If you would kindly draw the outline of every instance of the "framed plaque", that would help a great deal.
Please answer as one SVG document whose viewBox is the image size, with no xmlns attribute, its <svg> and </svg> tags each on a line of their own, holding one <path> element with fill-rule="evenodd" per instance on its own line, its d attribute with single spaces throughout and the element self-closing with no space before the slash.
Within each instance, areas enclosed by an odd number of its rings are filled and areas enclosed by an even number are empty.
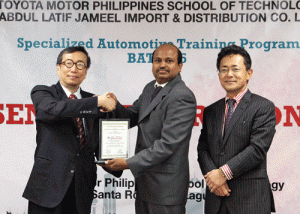
<svg viewBox="0 0 300 214">
<path fill-rule="evenodd" d="M 128 119 L 99 119 L 99 143 L 98 160 L 94 162 L 102 164 L 107 160 L 109 159 L 120 158 L 128 158 L 129 144 L 129 124 L 130 120 Z"/>
</svg>

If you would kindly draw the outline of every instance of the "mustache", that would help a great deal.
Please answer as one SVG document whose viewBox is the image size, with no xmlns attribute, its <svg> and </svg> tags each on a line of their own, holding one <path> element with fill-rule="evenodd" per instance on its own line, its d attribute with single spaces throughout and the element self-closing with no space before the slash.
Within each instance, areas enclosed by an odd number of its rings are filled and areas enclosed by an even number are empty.
<svg viewBox="0 0 300 214">
<path fill-rule="evenodd" d="M 160 71 L 165 71 L 169 73 L 170 73 L 170 70 L 165 68 L 166 69 L 157 69 L 156 72 L 157 73 Z"/>
</svg>

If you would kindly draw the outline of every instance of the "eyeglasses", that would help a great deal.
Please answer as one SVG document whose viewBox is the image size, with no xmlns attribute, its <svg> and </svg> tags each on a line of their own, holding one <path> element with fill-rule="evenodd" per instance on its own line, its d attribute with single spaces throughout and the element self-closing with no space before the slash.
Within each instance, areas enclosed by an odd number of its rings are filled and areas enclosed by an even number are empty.
<svg viewBox="0 0 300 214">
<path fill-rule="evenodd" d="M 234 74 L 239 72 L 243 70 L 244 69 L 236 68 L 228 68 L 230 69 L 226 68 L 222 68 L 224 69 L 219 70 L 219 73 L 223 75 L 227 74 L 230 70 L 234 73 Z"/>
<path fill-rule="evenodd" d="M 66 60 L 60 64 L 67 66 L 65 67 L 70 68 L 72 68 L 75 63 L 77 69 L 81 70 L 85 68 L 86 68 L 86 66 L 84 62 L 80 61 L 79 60 L 76 64 L 73 60 L 69 59 Z"/>
</svg>

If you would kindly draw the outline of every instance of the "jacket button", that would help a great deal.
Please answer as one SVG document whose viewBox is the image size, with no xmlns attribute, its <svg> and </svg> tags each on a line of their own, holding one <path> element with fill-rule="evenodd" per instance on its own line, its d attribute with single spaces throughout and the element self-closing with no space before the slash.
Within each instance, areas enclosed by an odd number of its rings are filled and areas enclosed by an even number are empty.
<svg viewBox="0 0 300 214">
<path fill-rule="evenodd" d="M 79 139 L 79 135 L 76 135 L 76 138 Z"/>
<path fill-rule="evenodd" d="M 220 154 L 222 157 L 225 153 L 226 152 L 221 152 Z"/>
<path fill-rule="evenodd" d="M 73 174 L 75 171 L 76 170 L 73 170 L 69 171 Z"/>
</svg>

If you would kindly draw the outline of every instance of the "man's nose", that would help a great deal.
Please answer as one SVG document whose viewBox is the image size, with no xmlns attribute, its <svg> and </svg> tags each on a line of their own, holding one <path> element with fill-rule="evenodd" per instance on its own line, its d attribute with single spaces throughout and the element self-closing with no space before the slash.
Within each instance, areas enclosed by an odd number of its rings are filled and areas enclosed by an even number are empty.
<svg viewBox="0 0 300 214">
<path fill-rule="evenodd" d="M 71 72 L 77 72 L 78 71 L 75 63 L 74 63 L 72 67 L 70 69 Z"/>
<path fill-rule="evenodd" d="M 231 69 L 229 69 L 227 73 L 227 76 L 233 76 L 233 70 Z"/>
<path fill-rule="evenodd" d="M 165 61 L 161 61 L 160 66 L 162 68 L 164 68 L 166 66 L 166 62 Z"/>
</svg>

